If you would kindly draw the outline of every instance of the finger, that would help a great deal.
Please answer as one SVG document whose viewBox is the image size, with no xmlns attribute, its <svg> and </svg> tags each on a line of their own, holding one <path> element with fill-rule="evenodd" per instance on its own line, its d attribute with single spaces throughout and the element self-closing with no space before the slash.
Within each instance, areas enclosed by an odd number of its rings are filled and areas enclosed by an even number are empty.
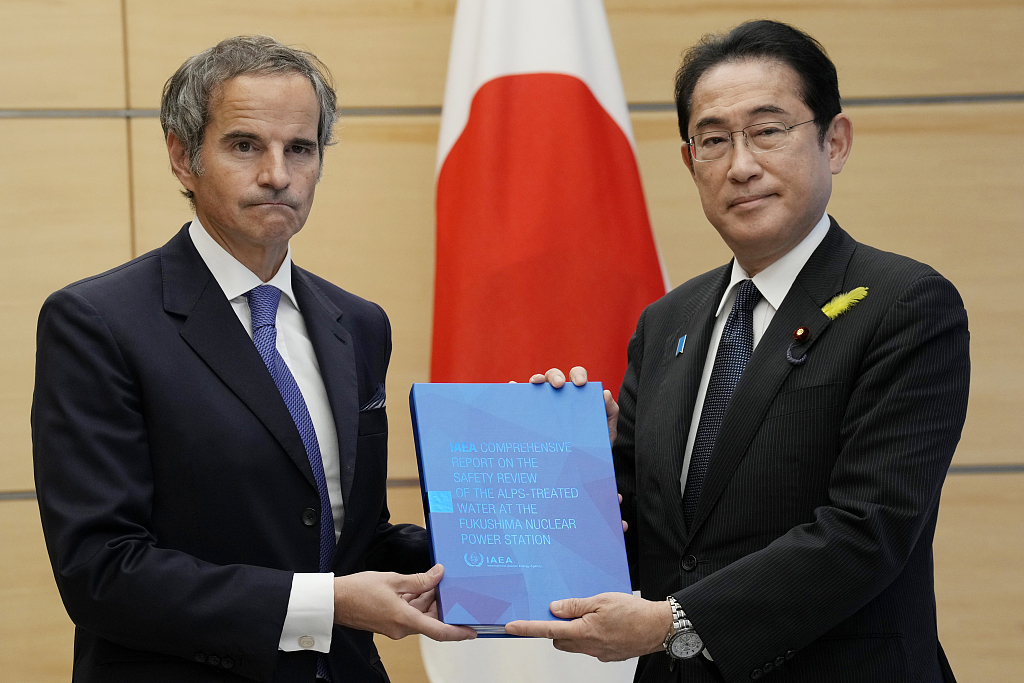
<svg viewBox="0 0 1024 683">
<path fill-rule="evenodd" d="M 562 600 L 555 601 L 550 604 L 550 610 L 552 614 L 560 618 L 567 619 L 572 619 L 580 617 L 588 613 L 596 611 L 596 605 L 593 605 L 590 599 L 571 598 Z"/>
<path fill-rule="evenodd" d="M 411 575 L 393 574 L 391 582 L 397 593 L 412 593 L 418 595 L 431 590 L 438 584 L 443 576 L 444 570 L 443 565 L 437 564 L 432 567 L 427 572 Z"/>
<path fill-rule="evenodd" d="M 628 530 L 628 523 L 624 520 L 622 520 L 622 525 L 623 531 L 625 534 Z"/>
<path fill-rule="evenodd" d="M 537 384 L 544 383 L 548 380 L 544 374 L 533 374 L 530 379 L 530 383 Z"/>
<path fill-rule="evenodd" d="M 571 633 L 567 627 L 570 625 L 566 622 L 538 621 L 525 621 L 524 620 L 509 622 L 505 627 L 506 634 L 530 637 L 535 637 L 551 639 L 568 637 Z"/>
<path fill-rule="evenodd" d="M 610 390 L 606 389 L 603 392 L 606 410 L 606 414 L 610 420 L 612 418 L 617 418 L 619 411 L 619 407 L 612 395 Z"/>
<path fill-rule="evenodd" d="M 619 504 L 621 505 L 623 501 L 623 497 L 621 493 L 620 493 L 618 494 L 617 495 Z"/>
<path fill-rule="evenodd" d="M 617 435 L 617 422 L 619 411 L 619 407 L 612 396 L 610 390 L 604 390 L 604 398 L 609 432 L 610 442 L 614 445 Z"/>
<path fill-rule="evenodd" d="M 563 372 L 557 368 L 551 368 L 545 374 L 545 379 L 555 388 L 561 388 L 565 383 L 565 376 Z"/>
<path fill-rule="evenodd" d="M 435 590 L 431 590 L 417 596 L 410 596 L 408 602 L 419 611 L 425 613 L 434 601 L 436 592 Z"/>
<path fill-rule="evenodd" d="M 575 366 L 569 370 L 569 376 L 573 384 L 577 386 L 584 386 L 588 381 L 588 374 L 585 368 L 581 366 Z"/>
<path fill-rule="evenodd" d="M 436 641 L 443 642 L 467 640 L 476 638 L 476 633 L 471 627 L 449 625 L 423 614 L 416 613 L 411 625 L 414 630 Z"/>
</svg>

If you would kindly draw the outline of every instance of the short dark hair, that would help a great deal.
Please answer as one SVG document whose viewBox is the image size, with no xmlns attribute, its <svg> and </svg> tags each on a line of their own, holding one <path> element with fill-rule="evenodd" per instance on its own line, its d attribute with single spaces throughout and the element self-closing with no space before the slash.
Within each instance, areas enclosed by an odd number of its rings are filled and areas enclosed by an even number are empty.
<svg viewBox="0 0 1024 683">
<path fill-rule="evenodd" d="M 819 42 L 803 31 L 784 23 L 768 20 L 758 20 L 741 24 L 725 34 L 708 34 L 685 53 L 682 64 L 676 75 L 675 96 L 680 134 L 684 141 L 688 139 L 688 126 L 692 110 L 692 98 L 697 82 L 709 69 L 722 63 L 752 60 L 775 60 L 787 65 L 794 70 L 802 84 L 801 98 L 814 114 L 814 120 L 819 133 L 819 144 L 823 145 L 830 123 L 842 111 L 836 68 Z"/>
</svg>

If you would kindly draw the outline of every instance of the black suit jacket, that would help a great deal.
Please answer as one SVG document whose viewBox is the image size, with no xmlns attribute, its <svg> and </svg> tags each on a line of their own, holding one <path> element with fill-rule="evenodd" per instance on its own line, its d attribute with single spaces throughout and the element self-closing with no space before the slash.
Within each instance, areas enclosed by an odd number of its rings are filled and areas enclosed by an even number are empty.
<svg viewBox="0 0 1024 683">
<path fill-rule="evenodd" d="M 191 242 L 185 226 L 167 245 L 113 270 L 66 287 L 48 298 L 40 313 L 32 423 L 36 483 L 45 537 L 60 594 L 76 627 L 74 681 L 222 681 L 239 676 L 265 681 L 313 681 L 316 653 L 282 653 L 277 650 L 294 572 L 318 572 L 319 529 L 304 524 L 304 511 L 319 509 L 318 493 L 300 436 L 270 375 L 219 286 Z M 418 527 L 390 524 L 385 494 L 387 425 L 385 409 L 360 410 L 383 384 L 391 350 L 390 325 L 382 309 L 293 266 L 293 288 L 317 357 L 338 434 L 345 519 L 332 567 L 337 575 L 378 568 L 412 573 L 430 567 L 426 536 Z M 335 681 L 387 680 L 369 633 L 335 627 L 329 660 Z"/>
<path fill-rule="evenodd" d="M 718 304 L 729 280 L 729 265 L 687 281 L 644 311 L 629 346 L 629 365 L 620 393 L 619 433 L 614 450 L 634 582 L 648 600 L 674 594 L 727 680 L 914 682 L 941 681 L 933 586 L 932 543 L 941 488 L 965 419 L 969 379 L 967 316 L 956 289 L 928 266 L 856 243 L 833 221 L 828 234 L 807 262 L 753 353 L 726 412 L 690 529 L 685 526 L 679 483 L 685 445 Z M 660 653 L 641 659 L 637 680 L 714 680 L 700 661 L 685 662 L 670 673 L 667 656 Z M 832 321 L 820 309 L 833 296 L 859 286 L 869 287 L 868 297 Z M 806 354 L 804 365 L 792 365 L 785 355 L 801 325 L 811 329 L 810 340 L 792 350 L 795 357 Z M 679 337 L 688 336 L 683 354 L 675 355 Z"/>
</svg>

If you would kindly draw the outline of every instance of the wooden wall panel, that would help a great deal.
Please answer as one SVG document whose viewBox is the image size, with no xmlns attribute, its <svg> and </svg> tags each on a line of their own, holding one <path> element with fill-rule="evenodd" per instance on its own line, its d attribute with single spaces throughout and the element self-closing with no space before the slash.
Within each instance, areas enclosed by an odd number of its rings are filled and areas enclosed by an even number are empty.
<svg viewBox="0 0 1024 683">
<path fill-rule="evenodd" d="M 139 118 L 131 120 L 132 152 L 132 166 L 134 193 L 135 254 L 140 255 L 163 245 L 187 222 L 191 220 L 193 213 L 188 202 L 180 193 L 182 186 L 172 174 L 159 120 L 155 118 Z"/>
<path fill-rule="evenodd" d="M 1020 663 L 1024 656 L 1024 584 L 1021 580 L 1021 567 L 1024 563 L 1024 517 L 1020 513 L 1024 506 L 1024 474 L 1008 475 L 962 475 L 946 477 L 934 543 L 935 582 L 939 636 L 958 681 L 962 683 L 1010 683 L 1020 680 Z"/>
<path fill-rule="evenodd" d="M 0 343 L 8 354 L 0 390 L 0 491 L 33 488 L 30 448 L 29 412 L 34 374 L 35 326 L 41 304 L 48 294 L 71 282 L 107 269 L 129 259 L 128 181 L 125 124 L 123 120 L 1 120 L 0 125 L 0 148 L 8 162 L 0 163 L 0 186 L 4 195 L 0 207 L 0 287 L 3 291 L 0 308 L 5 324 L 0 327 Z"/>
<path fill-rule="evenodd" d="M 712 3 L 701 0 L 609 0 L 605 2 L 628 101 L 671 101 L 672 82 L 683 49 L 695 43 L 703 34 L 722 32 L 753 18 L 769 18 L 789 22 L 815 36 L 826 48 L 837 65 L 843 97 L 868 97 L 990 92 L 1019 92 L 1024 89 L 1024 7 L 1019 2 L 946 0 L 923 3 L 908 0 L 880 3 L 869 0 L 799 0 L 783 3 L 743 1 Z"/>
<path fill-rule="evenodd" d="M 822 40 L 838 65 L 844 96 L 851 97 L 1021 91 L 1024 87 L 1024 8 L 1013 2 L 970 2 L 947 0 L 923 4 L 906 0 L 887 4 L 883 12 L 874 2 L 809 0 L 785 4 L 774 11 L 761 2 L 708 3 L 697 0 L 609 0 L 606 5 L 627 95 L 631 101 L 669 101 L 673 78 L 681 50 L 705 33 L 721 31 L 752 17 L 769 16 L 794 23 Z M 454 7 L 450 0 L 325 2 L 310 0 L 284 5 L 268 0 L 246 3 L 192 0 L 169 4 L 128 0 L 131 103 L 135 107 L 156 107 L 162 84 L 185 58 L 228 36 L 243 33 L 268 33 L 284 41 L 305 45 L 325 61 L 338 80 L 342 103 L 348 106 L 433 105 L 441 104 Z"/>
<path fill-rule="evenodd" d="M 62 683 L 71 680 L 74 628 L 59 597 L 44 546 L 37 505 L 34 500 L 0 502 L 0 617 L 0 669 L 2 680 L 20 683 Z"/>
<path fill-rule="evenodd" d="M 5 66 L 0 71 L 0 108 L 123 108 L 125 104 L 124 59 L 121 24 L 121 3 L 117 0 L 67 0 L 44 2 L 36 0 L 4 0 L 0 5 L 0 62 Z"/>
<path fill-rule="evenodd" d="M 269 34 L 285 43 L 305 46 L 324 61 L 335 76 L 342 106 L 439 105 L 442 99 L 455 2 L 451 0 L 410 1 L 406 0 L 298 0 L 284 4 L 275 0 L 252 0 L 242 3 L 232 0 L 182 0 L 172 3 L 154 3 L 147 0 L 128 0 L 127 7 L 131 102 L 134 107 L 157 107 L 163 84 L 186 58 L 226 38 L 238 34 Z"/>
</svg>

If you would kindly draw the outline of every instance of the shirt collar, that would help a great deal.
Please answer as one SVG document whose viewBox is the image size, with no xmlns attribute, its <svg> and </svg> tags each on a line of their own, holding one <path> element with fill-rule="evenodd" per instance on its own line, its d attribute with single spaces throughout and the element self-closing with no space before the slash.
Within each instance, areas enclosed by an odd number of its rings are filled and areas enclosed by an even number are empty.
<svg viewBox="0 0 1024 683">
<path fill-rule="evenodd" d="M 281 266 L 271 280 L 265 283 L 243 264 L 236 259 L 211 237 L 201 224 L 197 216 L 194 216 L 189 229 L 189 234 L 198 252 L 228 299 L 232 300 L 242 296 L 253 288 L 262 284 L 277 286 L 298 311 L 298 305 L 293 293 L 291 271 L 290 244 Z"/>
<path fill-rule="evenodd" d="M 774 310 L 778 310 L 799 273 L 827 233 L 830 225 L 830 220 L 826 212 L 810 232 L 796 247 L 753 277 L 752 280 L 764 298 Z M 733 288 L 749 277 L 734 257 L 732 264 L 731 278 L 716 312 L 716 318 L 722 312 Z"/>
</svg>

